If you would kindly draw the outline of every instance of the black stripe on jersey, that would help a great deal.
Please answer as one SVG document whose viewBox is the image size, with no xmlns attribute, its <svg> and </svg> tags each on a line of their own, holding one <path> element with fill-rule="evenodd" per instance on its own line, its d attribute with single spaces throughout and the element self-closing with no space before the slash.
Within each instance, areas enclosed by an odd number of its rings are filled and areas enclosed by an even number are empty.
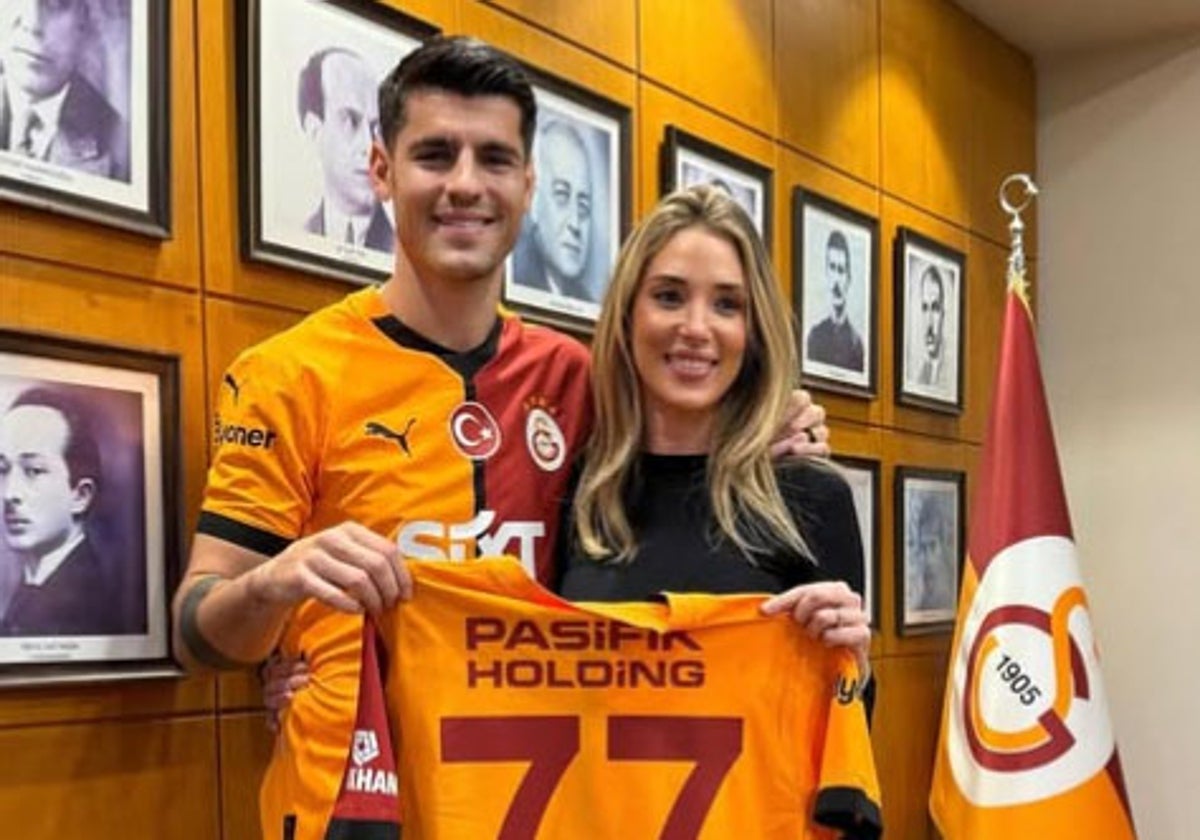
<svg viewBox="0 0 1200 840">
<path fill-rule="evenodd" d="M 882 818 L 878 804 L 872 800 L 860 789 L 848 787 L 830 787 L 820 791 L 815 805 L 813 818 L 815 822 L 827 827 L 842 829 L 845 840 L 878 840 L 882 834 Z"/>
<path fill-rule="evenodd" d="M 374 821 L 341 819 L 335 818 L 330 822 L 324 840 L 399 840 L 401 834 L 399 825 L 395 823 Z"/>
<path fill-rule="evenodd" d="M 273 533 L 251 526 L 217 513 L 202 510 L 197 525 L 197 531 L 226 541 L 255 552 L 270 557 L 280 553 L 291 544 L 291 540 L 279 536 Z"/>
<path fill-rule="evenodd" d="M 503 326 L 503 319 L 498 317 L 485 340 L 479 345 L 467 351 L 458 352 L 438 344 L 416 332 L 392 315 L 386 315 L 373 320 L 374 325 L 389 338 L 403 347 L 435 355 L 462 377 L 469 381 L 488 362 L 496 355 Z"/>
</svg>

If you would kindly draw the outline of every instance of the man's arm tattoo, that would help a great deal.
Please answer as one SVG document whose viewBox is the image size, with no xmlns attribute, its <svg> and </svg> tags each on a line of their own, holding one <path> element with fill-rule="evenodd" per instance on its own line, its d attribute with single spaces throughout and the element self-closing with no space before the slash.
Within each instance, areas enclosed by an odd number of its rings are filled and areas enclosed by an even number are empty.
<svg viewBox="0 0 1200 840">
<path fill-rule="evenodd" d="M 254 663 L 242 663 L 229 658 L 210 644 L 200 630 L 198 619 L 199 606 L 215 585 L 226 579 L 220 575 L 212 574 L 200 577 L 183 598 L 180 610 L 180 636 L 194 659 L 204 665 L 221 670 L 231 670 L 249 668 Z"/>
</svg>

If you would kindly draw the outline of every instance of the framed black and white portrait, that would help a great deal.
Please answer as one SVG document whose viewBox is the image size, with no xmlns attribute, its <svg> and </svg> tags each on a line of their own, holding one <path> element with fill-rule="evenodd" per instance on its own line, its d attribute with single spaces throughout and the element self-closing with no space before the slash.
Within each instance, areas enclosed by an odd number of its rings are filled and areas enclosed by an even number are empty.
<svg viewBox="0 0 1200 840">
<path fill-rule="evenodd" d="M 16 332 L 0 331 L 0 493 L 3 499 L 3 528 L 0 532 L 0 685 L 178 675 L 170 655 L 169 595 L 177 583 L 181 564 L 177 358 Z"/>
<path fill-rule="evenodd" d="M 370 149 L 379 134 L 378 86 L 398 62 L 437 30 L 385 5 L 361 0 L 251 0 L 240 4 L 239 65 L 242 224 L 242 250 L 246 257 L 355 283 L 370 283 L 391 273 L 396 238 L 391 206 L 376 197 L 369 175 Z"/>
<path fill-rule="evenodd" d="M 963 405 L 964 316 L 965 308 L 965 255 L 901 226 L 895 240 L 895 310 L 896 316 L 897 402 L 950 413 L 961 413 Z"/>
<path fill-rule="evenodd" d="M 660 157 L 660 187 L 663 197 L 675 190 L 702 184 L 709 184 L 724 190 L 744 209 L 770 251 L 772 224 L 772 173 L 769 168 L 669 124 L 666 129 Z"/>
<path fill-rule="evenodd" d="M 869 618 L 872 627 L 878 629 L 880 625 L 879 590 L 880 573 L 879 508 L 879 487 L 880 461 L 855 457 L 839 456 L 834 459 L 840 471 L 850 487 L 863 548 L 864 569 L 863 607 Z"/>
<path fill-rule="evenodd" d="M 155 0 L 0 0 L 0 198 L 158 237 L 170 236 L 169 168 L 169 4 Z"/>
<path fill-rule="evenodd" d="M 536 175 L 534 195 L 513 252 L 506 264 L 504 300 L 540 320 L 585 330 L 595 323 L 630 216 L 630 116 L 628 108 L 566 81 L 529 67 L 539 111 L 532 155 Z"/>
<path fill-rule="evenodd" d="M 852 395 L 870 397 L 876 393 L 877 373 L 878 247 L 878 220 L 816 194 L 797 187 L 793 192 L 792 211 L 793 239 L 793 304 L 800 330 L 800 354 L 802 375 L 806 384 Z"/>
<path fill-rule="evenodd" d="M 902 635 L 942 632 L 952 628 L 956 617 L 961 569 L 964 556 L 965 513 L 964 494 L 965 477 L 962 472 L 904 467 L 897 467 L 895 490 L 897 530 L 896 534 L 897 630 Z"/>
</svg>

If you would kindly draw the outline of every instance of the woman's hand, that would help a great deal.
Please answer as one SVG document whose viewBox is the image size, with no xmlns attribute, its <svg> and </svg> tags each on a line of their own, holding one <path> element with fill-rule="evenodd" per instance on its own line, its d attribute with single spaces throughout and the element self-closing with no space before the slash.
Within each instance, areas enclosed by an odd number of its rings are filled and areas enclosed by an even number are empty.
<svg viewBox="0 0 1200 840">
<path fill-rule="evenodd" d="M 810 637 L 830 647 L 844 647 L 853 651 L 858 662 L 861 679 L 864 684 L 870 675 L 869 654 L 871 635 L 868 615 L 862 610 L 862 598 L 842 581 L 827 581 L 796 586 L 765 601 L 761 608 L 765 615 L 791 614 L 795 621 L 803 627 Z"/>
<path fill-rule="evenodd" d="M 267 726 L 270 731 L 278 733 L 283 716 L 289 707 L 296 693 L 308 684 L 309 674 L 307 663 L 303 658 L 287 658 L 275 652 L 258 670 L 263 689 L 263 700 L 267 715 Z"/>
</svg>

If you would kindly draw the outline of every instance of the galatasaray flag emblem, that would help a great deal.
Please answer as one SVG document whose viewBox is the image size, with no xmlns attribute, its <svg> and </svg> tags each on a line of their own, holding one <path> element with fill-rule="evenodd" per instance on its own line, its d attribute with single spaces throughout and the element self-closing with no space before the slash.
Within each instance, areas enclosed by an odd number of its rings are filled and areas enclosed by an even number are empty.
<svg viewBox="0 0 1200 840">
<path fill-rule="evenodd" d="M 1135 834 L 1105 696 L 1096 641 L 1076 555 L 1039 365 L 1022 268 L 1010 273 L 999 368 L 975 500 L 930 799 L 931 813 L 945 840 L 1008 840 L 1012 838 L 1133 840 Z"/>
</svg>

